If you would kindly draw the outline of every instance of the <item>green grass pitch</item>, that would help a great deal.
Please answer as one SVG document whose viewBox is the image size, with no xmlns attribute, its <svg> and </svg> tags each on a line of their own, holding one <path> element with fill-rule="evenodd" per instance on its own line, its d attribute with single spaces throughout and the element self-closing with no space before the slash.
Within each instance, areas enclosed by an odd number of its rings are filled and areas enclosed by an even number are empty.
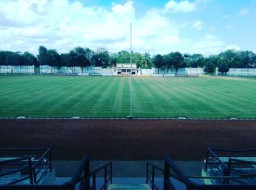
<svg viewBox="0 0 256 190">
<path fill-rule="evenodd" d="M 71 76 L 0 76 L 0 117 L 17 117 L 21 116 L 30 117 L 85 117 L 90 117 L 115 118 L 130 116 L 130 94 L 129 77 L 93 77 Z M 212 77 L 197 77 L 193 78 L 181 77 L 133 77 L 132 82 L 133 117 L 174 118 L 180 117 L 195 118 L 256 118 L 256 79 L 251 79 Z"/>
</svg>

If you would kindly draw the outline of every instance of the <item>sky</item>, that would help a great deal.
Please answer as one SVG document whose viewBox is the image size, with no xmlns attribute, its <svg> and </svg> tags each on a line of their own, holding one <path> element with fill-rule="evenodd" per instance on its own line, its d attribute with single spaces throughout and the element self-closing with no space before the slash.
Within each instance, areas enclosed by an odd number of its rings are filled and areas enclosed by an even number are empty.
<svg viewBox="0 0 256 190">
<path fill-rule="evenodd" d="M 165 54 L 176 51 L 189 54 L 200 53 L 206 56 L 217 54 L 228 49 L 256 52 L 256 0 L 0 0 L 0 50 L 18 51 L 22 52 L 29 51 L 37 56 L 39 46 L 44 46 L 48 49 L 55 49 L 60 53 L 66 53 L 76 47 L 87 47 L 95 51 L 104 48 L 110 52 L 115 53 L 121 50 L 130 50 L 130 23 L 132 23 L 132 51 L 143 53 L 147 52 L 152 55 L 161 54 Z"/>
</svg>

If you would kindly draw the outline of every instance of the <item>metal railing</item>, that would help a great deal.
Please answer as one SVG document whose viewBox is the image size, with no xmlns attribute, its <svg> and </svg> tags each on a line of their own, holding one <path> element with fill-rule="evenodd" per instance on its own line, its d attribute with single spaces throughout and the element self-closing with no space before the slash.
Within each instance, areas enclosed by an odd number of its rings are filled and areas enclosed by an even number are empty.
<svg viewBox="0 0 256 190">
<path fill-rule="evenodd" d="M 86 155 L 85 155 L 77 171 L 74 176 L 71 180 L 63 184 L 59 185 L 25 185 L 21 184 L 13 185 L 0 185 L 0 189 L 3 190 L 74 190 L 78 188 L 80 190 L 89 190 L 90 188 L 90 176 L 89 157 Z"/>
<path fill-rule="evenodd" d="M 176 188 L 172 182 L 171 179 L 172 178 L 176 180 L 185 186 L 187 190 L 193 190 L 195 186 L 195 184 L 189 180 L 187 176 L 184 175 L 181 171 L 176 165 L 170 157 L 166 157 L 165 159 L 164 166 L 164 190 L 176 190 Z"/>
<path fill-rule="evenodd" d="M 191 176 L 185 176 L 181 171 L 175 164 L 170 157 L 166 157 L 165 161 L 164 178 L 164 190 L 178 190 L 178 186 L 177 188 L 172 181 L 174 179 L 180 183 L 183 184 L 184 188 L 182 189 L 191 190 L 246 190 L 254 190 L 256 189 L 256 185 L 226 185 L 228 184 L 212 185 L 201 184 L 191 181 L 190 179 L 194 178 L 201 179 L 224 179 L 222 178 L 228 179 L 232 179 L 240 177 L 241 176 L 217 176 L 211 177 Z"/>
<path fill-rule="evenodd" d="M 221 150 L 219 149 L 214 149 L 208 148 L 206 153 L 205 164 L 205 171 L 210 170 L 211 174 L 214 176 L 227 176 L 228 172 L 228 168 L 227 166 L 219 157 L 215 152 L 214 150 Z M 227 179 L 223 178 L 225 179 L 216 179 L 221 183 L 225 184 L 227 183 Z"/>
<path fill-rule="evenodd" d="M 52 171 L 52 167 L 51 150 L 47 148 L 1 148 L 0 151 L 0 157 L 5 158 L 7 158 L 1 161 L 0 162 L 0 168 L 11 168 L 9 173 L 1 173 L 0 177 L 3 177 L 11 174 L 10 171 L 13 174 L 17 173 L 16 174 L 20 173 L 25 174 L 29 174 L 29 177 L 30 178 L 29 182 L 31 185 L 34 184 L 38 184 L 42 178 Z M 29 178 L 28 177 L 24 177 L 24 176 L 11 182 L 10 184 L 15 184 L 26 180 Z"/>
<path fill-rule="evenodd" d="M 151 163 L 147 162 L 146 163 L 146 183 L 149 184 L 152 190 L 159 190 L 159 188 L 156 184 L 155 181 L 155 177 L 160 174 L 161 175 L 163 176 L 164 174 L 164 169 L 161 168 Z"/>
<path fill-rule="evenodd" d="M 96 180 L 97 176 L 100 172 L 103 172 L 104 177 L 104 181 L 102 185 L 98 189 L 102 190 L 102 189 L 106 190 L 108 186 L 108 185 L 112 183 L 112 173 L 113 175 L 112 168 L 113 162 L 110 162 L 96 169 L 90 173 L 90 175 L 92 178 L 92 184 L 90 188 L 92 190 L 96 190 L 97 188 Z"/>
<path fill-rule="evenodd" d="M 207 155 L 205 165 L 205 169 L 208 169 L 216 167 L 217 168 L 224 167 L 220 170 L 223 175 L 209 176 L 204 177 L 200 176 L 187 176 L 183 174 L 179 168 L 178 168 L 170 157 L 165 157 L 164 176 L 164 190 L 174 190 L 178 189 L 176 184 L 174 183 L 174 179 L 177 182 L 182 184 L 184 188 L 182 189 L 191 190 L 245 190 L 243 189 L 250 190 L 256 190 L 256 184 L 245 184 L 241 183 L 235 184 L 229 184 L 230 179 L 238 182 L 242 179 L 255 178 L 256 174 L 245 173 L 238 175 L 228 175 L 235 169 L 233 168 L 234 164 L 244 164 L 255 165 L 256 161 L 248 161 L 241 159 L 234 158 L 230 158 L 226 161 L 222 161 L 220 158 L 221 156 L 226 157 L 226 153 L 236 155 L 236 153 L 242 153 L 242 154 L 255 151 L 255 149 L 237 150 L 211 149 L 207 149 Z M 223 182 L 219 184 L 207 184 L 199 183 L 194 181 L 190 181 L 193 179 L 208 179 L 219 180 Z M 225 154 L 217 155 L 215 151 L 219 151 Z"/>
<path fill-rule="evenodd" d="M 45 156 L 49 153 L 45 152 L 39 159 L 33 167 L 31 157 L 16 158 L 12 160 L 8 159 L 8 162 L 13 161 L 13 162 L 22 161 L 29 161 L 29 171 L 31 171 L 26 178 L 31 180 L 31 183 L 26 185 L 13 183 L 4 185 L 0 185 L 0 190 L 73 190 L 77 189 L 82 190 L 94 190 L 98 189 L 102 190 L 106 190 L 109 184 L 112 183 L 112 162 L 106 164 L 98 168 L 91 172 L 90 171 L 90 165 L 89 158 L 86 154 L 83 158 L 79 167 L 77 171 L 70 181 L 63 184 L 57 185 L 36 185 L 34 182 L 36 177 L 37 183 L 41 179 L 44 174 L 42 174 L 38 177 L 39 174 L 34 170 L 42 170 L 44 164 L 42 163 L 47 163 L 47 160 L 45 160 Z M 102 170 L 104 174 L 104 180 L 103 184 L 97 186 L 97 174 L 99 174 Z M 21 178 L 20 177 L 19 182 L 26 179 Z M 48 167 L 52 169 L 52 164 Z M 7 161 L 1 161 L 1 163 L 7 162 Z M 92 183 L 91 185 L 90 179 L 92 179 Z M 51 162 L 51 159 L 48 160 Z"/>
<path fill-rule="evenodd" d="M 239 164 L 250 164 L 252 165 L 256 163 L 252 161 L 248 161 L 240 159 L 232 158 L 232 156 L 236 156 L 235 157 L 239 156 L 239 158 L 248 157 L 248 155 L 253 155 L 253 153 L 255 158 L 256 149 L 237 150 L 227 149 L 214 149 L 208 148 L 207 151 L 205 161 L 205 168 L 204 166 L 205 171 L 210 171 L 212 176 L 223 176 L 223 178 L 215 179 L 218 180 L 220 183 L 225 184 L 229 184 L 230 179 L 238 182 L 238 180 L 239 176 L 235 177 L 230 176 L 232 169 L 233 166 Z M 227 158 L 226 160 L 222 160 L 222 158 Z"/>
<path fill-rule="evenodd" d="M 75 190 L 76 187 L 79 183 L 79 190 L 89 190 L 90 188 L 90 164 L 88 155 L 85 155 L 81 162 L 81 163 L 76 173 L 72 179 L 64 185 L 65 189 L 70 190 Z"/>
<path fill-rule="evenodd" d="M 0 179 L 7 176 L 14 175 L 16 174 L 17 175 L 21 173 L 27 174 L 28 175 L 24 175 L 18 179 L 15 179 L 8 182 L 7 183 L 11 184 L 15 184 L 25 180 L 29 180 L 31 185 L 32 183 L 33 185 L 33 179 L 32 166 L 32 162 L 30 157 L 24 157 L 22 158 L 14 158 L 0 161 Z M 22 161 L 23 163 L 27 163 L 26 166 L 28 167 L 24 167 L 23 165 L 18 168 L 17 167 L 17 162 L 21 162 Z M 8 165 L 8 169 L 6 169 L 2 166 L 5 166 Z M 10 169 L 14 164 L 15 166 L 15 168 Z"/>
</svg>

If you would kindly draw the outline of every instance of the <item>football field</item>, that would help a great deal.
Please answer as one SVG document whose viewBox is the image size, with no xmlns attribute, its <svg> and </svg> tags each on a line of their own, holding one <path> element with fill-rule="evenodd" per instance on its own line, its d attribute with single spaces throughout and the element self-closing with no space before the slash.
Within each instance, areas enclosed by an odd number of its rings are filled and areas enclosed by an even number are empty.
<svg viewBox="0 0 256 190">
<path fill-rule="evenodd" d="M 221 118 L 225 119 L 234 118 L 256 118 L 256 79 L 216 77 L 132 77 L 132 93 L 130 93 L 130 77 L 95 77 L 73 76 L 0 76 L 0 117 L 4 117 L 49 118 L 47 117 L 56 118 L 74 117 L 87 118 L 124 118 L 130 115 L 130 94 L 132 94 L 132 115 L 137 118 L 176 118 L 180 117 L 193 118 Z"/>
</svg>

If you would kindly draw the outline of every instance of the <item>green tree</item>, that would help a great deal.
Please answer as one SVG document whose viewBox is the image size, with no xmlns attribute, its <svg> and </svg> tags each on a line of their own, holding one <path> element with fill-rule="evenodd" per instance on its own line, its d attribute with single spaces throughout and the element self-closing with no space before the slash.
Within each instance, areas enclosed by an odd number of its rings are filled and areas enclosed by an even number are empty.
<svg viewBox="0 0 256 190">
<path fill-rule="evenodd" d="M 174 60 L 173 67 L 175 68 L 176 72 L 177 72 L 179 68 L 183 68 L 185 67 L 185 63 L 184 58 L 180 52 L 176 52 L 172 54 L 172 59 Z"/>
<path fill-rule="evenodd" d="M 201 54 L 194 54 L 190 55 L 188 54 L 184 54 L 184 60 L 186 64 L 186 68 L 187 67 L 195 68 L 200 67 L 202 68 L 204 66 L 205 62 L 204 56 Z"/>
<path fill-rule="evenodd" d="M 102 48 L 99 50 L 92 56 L 91 61 L 92 65 L 97 66 L 95 67 L 100 67 L 107 68 L 110 64 L 110 55 L 108 51 Z"/>
<path fill-rule="evenodd" d="M 61 63 L 61 59 L 59 53 L 56 51 L 58 50 L 52 49 L 48 50 L 47 49 L 48 64 L 48 65 L 53 66 L 55 66 L 59 68 L 62 66 Z"/>
<path fill-rule="evenodd" d="M 218 68 L 218 73 L 219 71 L 222 75 L 228 72 L 229 70 L 229 68 L 227 64 L 225 63 L 221 63 Z"/>
<path fill-rule="evenodd" d="M 39 50 L 38 59 L 39 65 L 51 65 L 50 60 L 50 56 L 49 56 L 47 48 L 43 47 L 45 46 L 40 46 L 38 52 Z"/>
<path fill-rule="evenodd" d="M 164 66 L 167 70 L 168 73 L 169 69 L 171 69 L 171 72 L 175 63 L 174 57 L 173 56 L 173 52 L 170 53 L 165 55 L 163 55 L 164 62 Z"/>
<path fill-rule="evenodd" d="M 115 67 L 117 62 L 117 57 L 119 56 L 115 53 L 112 53 L 110 56 L 110 65 Z"/>
<path fill-rule="evenodd" d="M 151 69 L 152 67 L 152 60 L 150 54 L 148 52 L 144 52 L 146 53 L 142 54 L 142 68 L 147 68 Z"/>
<path fill-rule="evenodd" d="M 164 59 L 162 55 L 158 54 L 153 58 L 153 64 L 154 64 L 157 69 L 158 67 L 158 75 L 159 73 L 159 69 L 164 67 Z"/>
<path fill-rule="evenodd" d="M 123 50 L 117 53 L 117 63 L 129 63 L 130 61 L 130 53 L 127 51 Z"/>
<path fill-rule="evenodd" d="M 256 54 L 251 51 L 242 51 L 238 53 L 238 55 L 241 61 L 241 66 L 242 68 L 246 68 L 255 67 L 256 59 Z"/>
<path fill-rule="evenodd" d="M 5 54 L 5 51 L 0 51 L 0 65 L 6 65 L 5 56 L 6 58 Z"/>
<path fill-rule="evenodd" d="M 24 57 L 25 65 L 34 65 L 36 67 L 40 66 L 39 65 L 37 58 L 32 54 L 28 52 L 24 52 L 22 56 Z"/>
<path fill-rule="evenodd" d="M 214 55 L 212 55 L 204 59 L 205 64 L 204 65 L 204 72 L 208 74 L 212 74 L 214 73 L 216 68 L 218 64 L 219 58 L 218 60 L 218 56 Z"/>
<path fill-rule="evenodd" d="M 6 58 L 6 65 L 24 65 L 24 59 L 20 54 L 20 52 L 8 52 Z"/>
<path fill-rule="evenodd" d="M 227 64 L 229 68 L 240 68 L 241 66 L 241 61 L 239 57 L 238 52 L 234 50 L 228 50 L 224 52 L 223 52 L 218 55 L 218 65 L 223 64 Z"/>
<path fill-rule="evenodd" d="M 78 66 L 84 68 L 82 67 L 86 67 L 90 65 L 90 63 L 89 59 L 87 59 L 88 54 L 87 50 L 81 47 L 77 47 L 75 48 L 69 52 L 69 61 L 68 66 L 73 67 Z M 64 55 L 63 58 L 65 57 Z"/>
<path fill-rule="evenodd" d="M 132 54 L 132 61 L 134 64 L 135 62 L 138 68 L 140 67 L 141 69 L 143 66 L 143 59 L 142 54 L 141 54 L 137 52 L 136 52 Z"/>
</svg>

